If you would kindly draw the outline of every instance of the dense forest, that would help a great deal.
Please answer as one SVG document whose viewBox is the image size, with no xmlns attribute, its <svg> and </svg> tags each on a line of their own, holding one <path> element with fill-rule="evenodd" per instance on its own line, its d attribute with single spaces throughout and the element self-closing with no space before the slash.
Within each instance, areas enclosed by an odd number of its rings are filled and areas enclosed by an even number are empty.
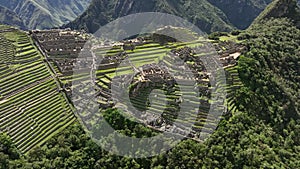
<svg viewBox="0 0 300 169">
<path fill-rule="evenodd" d="M 91 140 L 77 122 L 50 140 L 44 145 L 35 149 L 24 155 L 20 155 L 8 136 L 3 133 L 0 137 L 0 154 L 1 168 L 109 168 L 171 168 L 249 168 L 300 168 L 300 129 L 299 108 L 300 72 L 299 68 L 300 48 L 300 30 L 296 28 L 290 20 L 282 18 L 280 19 L 270 19 L 251 26 L 248 30 L 241 32 L 237 38 L 249 49 L 238 61 L 239 76 L 244 85 L 234 93 L 234 103 L 237 108 L 236 112 L 225 115 L 218 128 L 209 139 L 202 143 L 187 139 L 183 141 L 171 150 L 164 154 L 150 158 L 133 159 L 113 155 L 103 150 Z M 136 137 L 153 136 L 155 132 L 141 125 L 123 118 L 117 110 L 108 109 L 104 114 L 105 119 L 117 130 L 127 135 Z"/>
</svg>

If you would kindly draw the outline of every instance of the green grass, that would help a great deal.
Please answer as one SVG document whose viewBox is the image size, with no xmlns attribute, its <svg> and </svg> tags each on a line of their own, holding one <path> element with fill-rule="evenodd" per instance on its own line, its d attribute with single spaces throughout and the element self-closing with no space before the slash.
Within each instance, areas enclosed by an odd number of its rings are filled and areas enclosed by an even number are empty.
<svg viewBox="0 0 300 169">
<path fill-rule="evenodd" d="M 41 59 L 43 58 L 37 49 L 33 44 L 31 39 L 23 32 L 19 31 L 14 31 L 12 32 L 2 33 L 1 35 L 8 39 L 11 44 L 15 47 L 17 54 L 15 58 L 10 65 L 1 65 L 0 93 L 1 97 L 4 101 L 0 102 L 0 117 L 3 121 L 0 125 L 1 130 L 11 136 L 12 140 L 21 151 L 25 153 L 36 146 L 44 142 L 56 133 L 59 132 L 74 121 L 74 118 L 72 110 L 73 109 L 65 98 L 64 94 L 58 92 L 58 82 L 53 78 L 51 78 L 52 73 L 45 62 Z M 32 122 L 34 118 L 36 122 Z M 30 129 L 34 126 L 34 130 Z M 50 119 L 56 119 L 54 121 Z"/>
<path fill-rule="evenodd" d="M 236 43 L 241 43 L 245 40 L 238 40 L 238 36 L 230 35 L 230 34 L 227 36 L 222 36 L 218 39 L 221 41 L 232 41 Z"/>
<path fill-rule="evenodd" d="M 2 33 L 3 36 L 9 40 L 14 42 L 17 43 L 18 39 L 20 36 L 20 35 L 24 35 L 18 31 L 13 31 L 15 32 L 10 32 Z"/>
<path fill-rule="evenodd" d="M 2 30 L 11 28 L 11 26 L 5 25 L 0 24 L 0 30 Z"/>
</svg>

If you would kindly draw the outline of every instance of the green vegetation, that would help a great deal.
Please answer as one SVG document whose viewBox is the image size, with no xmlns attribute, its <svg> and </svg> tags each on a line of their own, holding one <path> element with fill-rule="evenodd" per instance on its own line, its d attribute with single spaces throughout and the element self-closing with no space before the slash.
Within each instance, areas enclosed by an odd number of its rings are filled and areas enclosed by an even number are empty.
<svg viewBox="0 0 300 169">
<path fill-rule="evenodd" d="M 8 44 L 6 48 L 17 54 L 13 57 L 0 56 L 12 63 L 17 62 L 9 65 L 1 64 L 1 78 L 0 85 L 5 87 L 2 98 L 10 98 L 0 101 L 1 120 L 7 118 L 11 120 L 0 123 L 4 128 L 12 123 L 18 130 L 0 134 L 0 159 L 2 168 L 114 168 L 232 168 L 236 169 L 245 168 L 300 168 L 300 134 L 300 105 L 299 101 L 300 77 L 299 67 L 300 49 L 300 31 L 295 25 L 291 18 L 281 18 L 264 20 L 251 26 L 248 30 L 241 32 L 233 32 L 229 34 L 215 34 L 222 41 L 230 40 L 223 37 L 237 38 L 249 49 L 239 58 L 237 66 L 226 68 L 228 84 L 228 97 L 227 101 L 228 109 L 217 129 L 210 138 L 201 142 L 190 139 L 185 139 L 171 150 L 163 154 L 150 158 L 133 159 L 113 155 L 103 150 L 92 141 L 77 122 L 53 137 L 48 136 L 46 131 L 57 131 L 52 120 L 59 117 L 57 113 L 61 112 L 61 105 L 66 105 L 64 108 L 67 109 L 67 102 L 63 99 L 61 94 L 57 94 L 55 83 L 52 77 L 25 91 L 21 91 L 9 97 L 11 89 L 16 89 L 20 86 L 29 84 L 33 80 L 44 76 L 43 70 L 44 64 L 41 59 L 35 59 L 36 54 L 30 46 L 30 42 L 25 34 L 20 34 L 15 36 L 7 34 L 3 42 L 9 44 L 8 41 L 17 40 L 14 44 L 15 48 Z M 159 132 L 123 117 L 121 112 L 114 109 L 102 109 L 102 115 L 111 126 L 123 134 L 134 137 L 150 137 Z M 138 46 L 135 50 L 125 51 L 129 54 L 132 64 L 138 66 L 160 61 L 162 53 L 175 49 L 179 49 L 183 47 L 181 43 L 174 43 L 169 46 L 161 46 L 155 43 L 150 43 L 144 46 Z M 103 65 L 97 73 L 97 83 L 103 89 L 109 89 L 109 83 L 116 75 L 115 70 L 120 74 L 127 74 L 134 71 L 127 67 L 115 68 L 105 68 Z M 43 132 L 38 133 L 38 138 L 29 138 L 17 133 L 25 131 L 33 133 L 30 128 L 30 118 L 19 120 L 25 117 L 38 117 L 42 117 L 34 120 L 41 122 Z M 107 53 L 107 57 L 116 55 L 122 50 L 116 47 Z M 32 145 L 37 145 L 22 157 L 17 150 L 27 150 Z M 165 58 L 165 63 L 171 66 L 174 62 L 173 58 Z M 146 103 L 135 102 L 136 107 L 147 108 Z M 156 102 L 154 108 L 163 109 L 160 102 Z M 25 113 L 20 113 L 19 109 L 26 106 Z M 96 54 L 105 54 L 104 51 L 98 50 Z M 43 144 L 36 144 L 40 139 L 44 140 Z M 169 100 L 177 96 L 170 94 Z M 17 125 L 26 126 L 19 129 Z M 42 71 L 40 75 L 34 71 Z M 18 79 L 25 80 L 23 84 Z M 48 114 L 43 117 L 40 113 Z M 140 96 L 147 96 L 147 92 Z M 25 61 L 27 64 L 18 64 Z M 32 59 L 36 60 L 27 62 Z"/>
<path fill-rule="evenodd" d="M 198 132 L 202 129 L 208 131 L 215 127 L 215 123 L 216 117 L 210 116 L 208 115 L 209 109 L 209 102 L 210 96 L 203 92 L 201 96 L 195 97 L 196 93 L 194 91 L 195 86 L 188 84 L 180 87 L 191 92 L 184 93 L 179 90 L 178 85 L 174 85 L 174 91 L 170 92 L 166 92 L 166 90 L 163 86 L 159 86 L 153 84 L 154 86 L 146 88 L 136 97 L 131 97 L 131 101 L 136 108 L 141 111 L 147 111 L 159 116 L 162 114 L 167 123 L 173 122 L 179 111 L 179 108 L 175 100 L 179 100 L 182 95 L 186 97 L 184 98 L 191 103 L 197 103 L 201 102 L 199 109 L 200 109 L 198 116 L 191 109 L 190 112 L 185 112 L 185 119 L 180 119 L 189 122 L 195 123 L 193 129 Z M 143 45 L 138 46 L 132 51 L 127 49 L 128 58 L 135 67 L 139 67 L 143 65 L 162 62 L 170 67 L 169 71 L 175 73 L 178 71 L 175 65 L 176 61 L 174 57 L 166 55 L 173 50 L 183 50 L 185 46 L 200 46 L 204 41 L 196 41 L 188 43 L 170 43 L 165 46 L 148 41 L 148 43 Z M 110 94 L 106 90 L 110 88 L 111 79 L 117 76 L 125 75 L 134 73 L 133 69 L 130 65 L 120 66 L 117 68 L 108 68 L 105 63 L 99 66 L 97 73 L 97 84 L 102 89 L 99 101 L 100 105 L 103 105 L 103 100 L 107 100 Z M 146 101 L 149 96 L 150 89 L 159 89 L 157 88 L 164 90 L 166 95 L 167 106 L 163 105 L 164 101 L 164 95 L 157 94 L 157 101 L 152 103 L 151 105 Z M 96 50 L 95 52 L 99 55 L 104 55 L 107 57 L 120 55 L 120 49 L 115 48 L 109 51 Z M 205 91 L 209 89 L 208 82 L 203 82 L 198 84 L 200 88 Z M 195 64 L 194 58 L 189 58 L 189 64 L 191 67 Z M 211 125 L 207 128 L 203 128 L 205 123 L 209 123 Z M 199 74 L 204 70 L 197 70 Z M 133 88 L 137 86 L 136 82 L 132 87 Z M 193 117 L 195 121 L 190 121 Z M 127 107 L 127 105 L 123 105 L 123 107 Z M 202 57 L 200 56 L 192 56 L 195 57 Z M 196 63 L 200 65 L 201 67 L 201 63 Z M 140 77 L 134 77 L 138 79 Z"/>
<path fill-rule="evenodd" d="M 297 0 L 275 0 L 269 5 L 268 5 L 266 9 L 256 18 L 252 24 L 253 25 L 258 24 L 256 23 L 261 23 L 265 20 L 267 20 L 271 18 L 289 18 L 299 29 L 300 27 L 300 9 L 298 5 L 297 4 Z"/>
<path fill-rule="evenodd" d="M 295 28 L 288 19 L 272 19 L 263 23 L 264 26 L 260 25 L 254 25 L 248 32 L 249 37 L 256 37 L 248 40 L 247 44 L 251 50 L 242 58 L 239 64 L 239 72 L 244 84 L 248 86 L 249 93 L 241 93 L 241 98 L 237 97 L 237 104 L 241 104 L 243 110 L 249 110 L 249 112 L 256 112 L 258 116 L 262 117 L 281 128 L 292 119 L 299 119 L 299 98 L 297 98 L 299 93 L 299 43 L 300 45 L 299 36 L 299 29 Z M 253 102 L 253 104 L 245 104 L 247 98 L 249 102 Z"/>
<path fill-rule="evenodd" d="M 178 0 L 165 0 L 161 1 L 149 0 L 145 0 L 137 1 L 133 0 L 125 1 L 115 1 L 93 0 L 89 8 L 79 17 L 74 21 L 66 25 L 65 27 L 70 27 L 74 29 L 84 29 L 92 33 L 97 31 L 100 26 L 104 25 L 109 22 L 120 17 L 135 13 L 146 12 L 162 12 L 176 15 L 187 19 L 193 23 L 197 26 L 202 30 L 206 32 L 223 31 L 230 31 L 233 27 L 223 12 L 219 9 L 215 7 L 205 0 L 188 0 L 184 1 Z"/>
<path fill-rule="evenodd" d="M 1 51 L 0 56 L 1 60 L 0 67 L 0 115 L 1 121 L 0 125 L 1 133 L 5 132 L 11 139 L 19 150 L 24 154 L 34 147 L 43 143 L 67 126 L 75 120 L 73 113 L 69 104 L 64 97 L 63 92 L 59 92 L 58 83 L 53 79 L 52 74 L 47 66 L 43 61 L 42 57 L 35 47 L 26 33 L 13 29 L 0 34 L 2 48 L 6 49 Z"/>
<path fill-rule="evenodd" d="M 221 41 L 225 42 L 232 41 L 237 43 L 241 43 L 243 41 L 238 40 L 238 35 L 242 32 L 238 30 L 233 30 L 233 31 L 229 33 L 227 32 L 214 32 L 210 34 L 209 33 L 208 39 L 209 39 L 214 43 L 219 43 Z"/>
<path fill-rule="evenodd" d="M 92 0 L 90 7 L 78 18 L 74 21 L 66 25 L 65 27 L 70 27 L 76 29 L 84 29 L 90 32 L 98 31 L 99 27 L 119 17 L 135 13 L 146 12 L 162 12 L 176 15 L 187 19 L 192 23 L 193 23 L 205 32 L 211 33 L 217 31 L 229 31 L 235 28 L 242 29 L 246 29 L 260 13 L 272 0 L 228 0 L 224 1 L 216 0 L 167 0 L 158 1 L 152 0 L 145 0 L 137 1 L 133 0 L 125 1 L 114 1 Z"/>
</svg>

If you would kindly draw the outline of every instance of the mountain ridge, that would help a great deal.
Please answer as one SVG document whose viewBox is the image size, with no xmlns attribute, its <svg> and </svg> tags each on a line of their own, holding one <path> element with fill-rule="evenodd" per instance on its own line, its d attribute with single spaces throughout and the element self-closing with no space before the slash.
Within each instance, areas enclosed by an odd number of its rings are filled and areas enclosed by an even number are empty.
<svg viewBox="0 0 300 169">
<path fill-rule="evenodd" d="M 14 12 L 0 5 L 0 23 L 7 25 L 12 25 L 17 27 L 21 29 L 26 29 L 26 27 L 23 22 L 21 18 Z"/>
<path fill-rule="evenodd" d="M 92 0 L 91 4 L 87 10 L 80 16 L 73 21 L 63 26 L 63 28 L 69 27 L 73 29 L 84 29 L 92 33 L 96 31 L 101 26 L 119 17 L 134 13 L 145 12 L 164 12 L 182 17 L 194 24 L 207 33 L 218 31 L 229 31 L 237 28 L 240 29 L 246 29 L 260 13 L 272 0 L 230 1 L 204 0 L 199 1 L 193 0 L 166 0 L 160 1 L 154 0 L 146 1 L 126 0 L 122 1 L 118 0 L 112 2 L 105 0 Z"/>
<path fill-rule="evenodd" d="M 272 2 L 272 0 L 238 0 L 240 1 L 232 0 L 208 0 L 208 2 L 222 10 L 226 15 L 232 24 L 236 26 L 239 29 L 246 29 L 252 22 L 264 9 L 268 4 Z"/>
<path fill-rule="evenodd" d="M 47 29 L 60 26 L 70 21 L 75 19 L 76 17 L 82 13 L 89 4 L 90 0 L 67 0 L 69 1 L 61 0 L 45 0 L 41 1 L 33 0 L 1 0 L 0 3 L 2 6 L 17 14 L 19 18 L 23 21 L 25 26 L 29 29 Z"/>
<path fill-rule="evenodd" d="M 229 31 L 234 29 L 234 27 L 229 21 L 225 14 L 219 9 L 214 6 L 205 0 L 201 0 L 201 2 L 194 0 L 166 0 L 160 1 L 154 0 L 146 1 L 128 0 L 122 1 L 118 0 L 113 2 L 105 0 L 93 0 L 91 4 L 87 10 L 80 16 L 76 20 L 65 25 L 62 27 L 70 27 L 73 29 L 84 29 L 88 31 L 93 33 L 100 27 L 113 20 L 126 15 L 143 12 L 160 12 L 172 14 L 187 19 L 191 22 L 197 25 L 198 27 L 206 32 L 221 31 Z"/>
<path fill-rule="evenodd" d="M 300 9 L 298 5 L 300 1 L 294 0 L 275 0 L 269 5 L 268 5 L 266 9 L 256 18 L 251 26 L 255 24 L 261 23 L 265 20 L 267 20 L 271 18 L 286 18 L 290 19 L 294 23 L 296 27 L 300 28 Z"/>
</svg>

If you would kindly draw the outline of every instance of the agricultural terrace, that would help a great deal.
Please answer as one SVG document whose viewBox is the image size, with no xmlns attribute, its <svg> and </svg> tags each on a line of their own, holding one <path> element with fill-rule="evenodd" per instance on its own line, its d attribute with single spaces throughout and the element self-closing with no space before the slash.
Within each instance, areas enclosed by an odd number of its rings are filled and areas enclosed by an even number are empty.
<svg viewBox="0 0 300 169">
<path fill-rule="evenodd" d="M 135 88 L 128 89 L 128 95 L 134 91 L 135 95 L 130 95 L 131 102 L 139 112 L 131 112 L 140 115 L 140 119 L 143 123 L 162 131 L 168 130 L 178 115 L 180 100 L 183 95 L 187 96 L 191 95 L 189 102 L 197 104 L 200 103 L 199 112 L 195 115 L 191 112 L 187 112 L 186 119 L 181 122 L 194 120 L 193 132 L 189 136 L 198 140 L 200 131 L 211 132 L 216 124 L 217 117 L 210 116 L 208 113 L 210 106 L 210 93 L 211 89 L 208 75 L 203 64 L 199 58 L 202 56 L 209 55 L 209 53 L 202 53 L 199 55 L 192 55 L 192 48 L 206 42 L 202 39 L 187 43 L 182 43 L 174 41 L 164 44 L 157 42 L 157 39 L 148 37 L 129 40 L 113 44 L 101 44 L 95 52 L 96 56 L 104 56 L 96 72 L 97 80 L 96 82 L 97 86 L 99 108 L 103 110 L 117 106 L 125 108 L 129 105 L 114 105 L 111 95 L 111 83 L 113 78 L 121 80 L 128 79 L 128 75 L 140 70 L 144 66 L 149 67 L 139 73 L 134 79 L 138 79 L 142 77 L 143 71 L 150 71 L 154 75 L 158 73 L 150 69 L 155 68 L 155 64 L 162 63 L 170 67 L 169 71 L 176 73 L 181 62 L 173 59 L 172 55 L 177 55 L 189 65 L 194 71 L 193 73 L 197 80 L 201 95 L 197 98 L 193 98 L 195 86 L 186 85 L 184 88 L 191 91 L 187 93 L 181 93 L 178 88 L 177 84 L 172 84 L 172 90 L 155 94 L 156 101 L 150 103 L 145 101 L 148 97 L 151 90 L 159 88 L 165 90 L 162 85 L 156 85 L 150 82 L 145 82 L 133 81 L 131 87 L 138 86 L 143 86 L 139 89 Z M 84 69 L 89 68 L 83 65 L 91 65 L 90 60 L 81 60 L 77 63 L 75 57 L 83 48 L 83 40 L 85 36 L 77 32 L 66 30 L 53 30 L 49 31 L 36 31 L 31 34 L 37 41 L 42 49 L 53 63 L 56 74 L 64 84 L 65 90 L 70 91 L 78 86 L 71 86 L 72 79 L 81 82 L 77 85 L 85 86 L 88 80 L 89 72 Z M 245 51 L 244 47 L 232 41 L 218 41 L 214 45 L 226 72 L 229 84 L 228 89 L 229 96 L 227 104 L 229 111 L 234 111 L 230 96 L 234 93 L 234 89 L 240 88 L 240 82 L 235 67 L 239 56 Z M 82 74 L 73 75 L 74 64 L 82 64 Z M 130 62 L 130 66 L 118 66 L 124 58 L 128 58 Z M 181 133 L 185 130 L 179 127 L 174 129 Z M 73 39 L 65 45 L 60 45 L 66 43 L 64 38 Z M 164 98 L 165 94 L 167 95 L 166 100 L 159 100 L 159 98 Z M 166 101 L 167 105 L 161 104 Z M 97 123 L 96 120 L 90 123 Z M 183 77 L 182 80 L 188 80 Z"/>
<path fill-rule="evenodd" d="M 115 46 L 108 50 L 105 48 L 94 51 L 98 56 L 105 56 L 97 70 L 97 79 L 96 83 L 99 89 L 98 102 L 101 108 L 105 109 L 109 107 L 121 107 L 126 110 L 133 111 L 128 109 L 128 105 L 113 105 L 110 89 L 112 88 L 112 78 L 122 82 L 130 78 L 129 74 L 135 73 L 136 75 L 127 91 L 130 97 L 130 101 L 138 112 L 131 112 L 135 117 L 139 116 L 139 120 L 150 127 L 155 128 L 160 131 L 171 130 L 176 131 L 180 134 L 184 134 L 185 129 L 178 125 L 175 129 L 171 127 L 172 122 L 176 122 L 182 97 L 183 96 L 187 97 L 189 103 L 200 104 L 198 115 L 192 112 L 185 112 L 185 119 L 181 119 L 180 123 L 190 122 L 194 124 L 192 133 L 188 136 L 197 140 L 201 140 L 200 135 L 200 131 L 204 132 L 211 133 L 217 124 L 216 122 L 218 118 L 208 114 L 210 107 L 211 90 L 209 76 L 200 58 L 202 56 L 212 54 L 208 53 L 193 54 L 192 48 L 206 42 L 202 40 L 186 43 L 174 42 L 163 45 L 150 40 L 149 41 L 140 44 L 131 49 L 124 50 L 124 46 Z M 230 94 L 231 90 L 239 87 L 239 79 L 235 67 L 236 61 L 245 48 L 230 42 L 223 42 L 215 46 L 220 56 L 220 60 L 226 70 L 228 79 L 230 84 L 227 88 Z M 184 93 L 179 90 L 179 86 L 172 80 L 167 81 L 166 76 L 167 72 L 156 67 L 157 64 L 167 65 L 169 67 L 168 71 L 176 74 L 182 63 L 174 58 L 174 55 L 178 56 L 188 65 L 192 68 L 194 76 L 197 81 L 196 85 L 184 77 L 179 79 L 186 82 L 183 88 L 190 92 Z M 120 66 L 121 61 L 128 57 L 130 63 L 125 66 Z M 163 84 L 157 83 L 155 82 L 161 80 L 171 85 L 171 87 L 167 87 Z M 200 91 L 200 97 L 194 97 L 196 86 Z M 154 98 L 155 101 L 149 101 L 150 92 Z M 164 93 L 157 92 L 155 89 L 162 89 Z M 228 105 L 230 108 L 235 106 L 231 106 L 229 101 Z M 119 86 L 123 84 L 113 84 Z"/>
<path fill-rule="evenodd" d="M 51 30 L 34 30 L 30 31 L 30 35 L 35 41 L 35 43 L 40 49 L 46 57 L 47 61 L 51 65 L 52 69 L 55 74 L 55 76 L 60 78 L 60 80 L 63 84 L 62 88 L 66 89 L 68 96 L 71 96 L 70 90 L 71 82 L 73 78 L 79 79 L 87 74 L 76 76 L 78 77 L 73 77 L 73 67 L 75 61 L 79 54 L 82 50 L 89 36 L 89 35 L 83 32 L 76 31 L 72 31 L 68 29 L 53 29 Z"/>
<path fill-rule="evenodd" d="M 59 132 L 70 124 L 75 120 L 72 109 L 60 87 L 60 83 L 54 79 L 54 74 L 50 69 L 28 35 L 24 32 L 10 28 L 1 28 L 0 33 L 1 48 L 0 55 L 0 132 L 5 132 L 10 136 L 17 147 L 24 154 L 36 146 L 42 144 L 56 133 Z"/>
</svg>

